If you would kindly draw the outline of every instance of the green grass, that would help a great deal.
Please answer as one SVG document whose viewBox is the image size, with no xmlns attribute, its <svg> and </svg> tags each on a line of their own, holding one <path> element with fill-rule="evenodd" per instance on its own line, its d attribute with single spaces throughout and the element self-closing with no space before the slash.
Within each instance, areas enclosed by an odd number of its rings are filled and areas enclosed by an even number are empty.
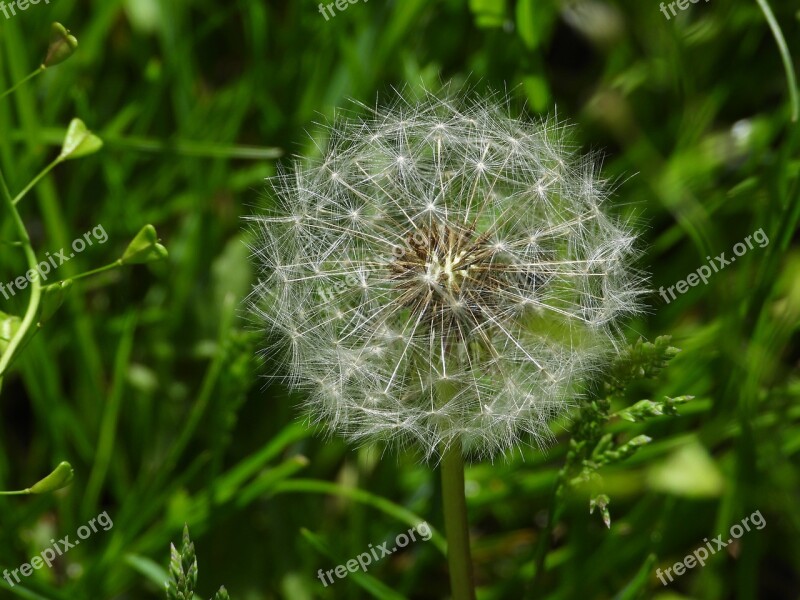
<svg viewBox="0 0 800 600">
<path fill-rule="evenodd" d="M 800 586 L 800 377 L 800 255 L 798 248 L 800 152 L 794 72 L 800 57 L 800 11 L 789 2 L 714 0 L 696 3 L 668 22 L 654 1 L 610 0 L 601 13 L 559 12 L 554 3 L 534 0 L 418 0 L 358 2 L 326 23 L 312 1 L 54 0 L 0 21 L 0 93 L 38 67 L 44 57 L 52 20 L 64 23 L 80 40 L 77 54 L 0 100 L 0 168 L 13 195 L 55 158 L 70 120 L 78 116 L 105 141 L 99 153 L 57 166 L 18 207 L 38 254 L 57 251 L 100 224 L 110 236 L 59 268 L 58 277 L 68 278 L 114 261 L 144 225 L 153 224 L 170 254 L 166 261 L 115 269 L 75 283 L 60 310 L 22 350 L 0 391 L 0 490 L 24 490 L 66 459 L 76 469 L 72 486 L 50 495 L 0 498 L 0 569 L 14 569 L 105 510 L 115 523 L 12 589 L 1 580 L 0 598 L 88 599 L 162 598 L 170 545 L 189 523 L 200 564 L 199 595 L 209 599 L 223 582 L 234 599 L 406 597 L 445 598 L 448 587 L 443 555 L 441 501 L 436 475 L 413 455 L 354 448 L 317 436 L 296 419 L 298 399 L 267 378 L 279 368 L 256 356 L 264 341 L 251 327 L 240 303 L 253 283 L 242 218 L 270 202 L 262 181 L 295 154 L 313 155 L 326 134 L 315 123 L 389 95 L 392 87 L 437 87 L 441 81 L 467 81 L 478 90 L 509 89 L 515 108 L 576 123 L 575 138 L 584 150 L 603 149 L 605 175 L 616 181 L 619 209 L 642 225 L 643 266 L 652 274 L 652 288 L 669 287 L 761 227 L 770 245 L 755 249 L 667 305 L 654 290 L 648 314 L 625 327 L 630 340 L 668 335 L 682 351 L 656 379 L 639 382 L 614 398 L 610 410 L 619 411 L 640 400 L 693 395 L 677 414 L 635 423 L 617 419 L 604 426 L 618 444 L 645 434 L 654 440 L 629 458 L 600 469 L 600 479 L 564 492 L 549 538 L 544 536 L 556 483 L 567 458 L 571 426 L 558 427 L 559 443 L 544 454 L 530 447 L 498 462 L 472 465 L 466 474 L 475 570 L 481 598 L 608 598 L 797 599 Z M 425 520 L 437 535 L 377 564 L 367 574 L 322 587 L 316 571 L 330 569 Z M 664 588 L 655 575 L 758 509 L 767 523 Z M 0 283 L 25 273 L 24 252 L 0 242 Z M 29 299 L 21 293 L 8 301 L 0 296 L 0 311 L 21 317 Z M 601 492 L 610 496 L 610 530 L 588 501 Z M 9 213 L 0 209 L 0 240 L 17 240 Z"/>
</svg>

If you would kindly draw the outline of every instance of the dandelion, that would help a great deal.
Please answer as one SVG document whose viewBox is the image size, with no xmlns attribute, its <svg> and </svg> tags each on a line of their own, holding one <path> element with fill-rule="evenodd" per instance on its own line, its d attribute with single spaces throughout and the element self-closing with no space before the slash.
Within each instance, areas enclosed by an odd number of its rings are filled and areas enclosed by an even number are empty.
<svg viewBox="0 0 800 600">
<path fill-rule="evenodd" d="M 271 329 L 280 333 L 292 383 L 309 390 L 306 405 L 314 420 L 354 441 L 384 440 L 417 445 L 430 457 L 460 438 L 465 452 L 487 457 L 515 446 L 526 433 L 540 446 L 550 437 L 549 423 L 573 406 L 578 386 L 615 344 L 617 317 L 636 311 L 642 279 L 630 266 L 635 238 L 630 229 L 601 210 L 608 194 L 591 161 L 578 158 L 566 147 L 564 127 L 551 122 L 533 124 L 508 117 L 491 101 L 467 103 L 430 96 L 421 101 L 375 112 L 370 120 L 341 121 L 331 128 L 329 149 L 318 165 L 301 166 L 272 180 L 279 203 L 272 214 L 254 217 L 261 235 L 253 250 L 264 277 L 252 296 L 258 314 Z"/>
<path fill-rule="evenodd" d="M 355 442 L 381 441 L 420 448 L 425 457 L 441 459 L 447 486 L 462 489 L 451 500 L 463 503 L 462 454 L 489 458 L 529 440 L 544 447 L 551 436 L 550 423 L 574 407 L 582 383 L 615 351 L 619 318 L 637 311 L 643 278 L 632 266 L 635 237 L 630 227 L 604 210 L 609 188 L 597 175 L 594 160 L 578 157 L 568 144 L 566 128 L 555 121 L 530 122 L 508 116 L 506 106 L 495 98 L 467 101 L 457 96 L 429 95 L 372 111 L 369 118 L 339 119 L 330 129 L 330 141 L 322 159 L 280 174 L 271 181 L 278 203 L 269 214 L 253 217 L 259 237 L 252 250 L 263 277 L 250 298 L 257 314 L 281 342 L 269 350 L 284 352 L 291 384 L 307 391 L 305 405 L 312 420 Z"/>
</svg>

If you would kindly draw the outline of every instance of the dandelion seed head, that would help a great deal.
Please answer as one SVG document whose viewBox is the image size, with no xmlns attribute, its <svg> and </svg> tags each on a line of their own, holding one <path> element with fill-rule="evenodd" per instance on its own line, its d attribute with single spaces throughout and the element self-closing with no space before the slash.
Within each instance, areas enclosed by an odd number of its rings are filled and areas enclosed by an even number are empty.
<svg viewBox="0 0 800 600">
<path fill-rule="evenodd" d="M 331 126 L 329 148 L 320 162 L 297 164 L 291 173 L 281 172 L 270 181 L 277 205 L 266 214 L 251 217 L 258 237 L 251 250 L 262 275 L 249 300 L 255 316 L 282 341 L 266 351 L 281 352 L 290 384 L 308 391 L 305 407 L 312 420 L 355 442 L 381 441 L 421 448 L 425 457 L 434 457 L 458 438 L 468 455 L 491 456 L 528 442 L 544 447 L 552 437 L 550 424 L 575 406 L 582 384 L 616 349 L 621 319 L 638 311 L 645 278 L 633 266 L 636 238 L 630 225 L 608 213 L 608 184 L 599 178 L 595 162 L 571 151 L 565 126 L 550 120 L 531 122 L 509 116 L 497 98 L 475 101 L 429 94 L 412 102 L 400 100 L 392 107 L 373 110 L 370 118 L 340 119 Z"/>
</svg>

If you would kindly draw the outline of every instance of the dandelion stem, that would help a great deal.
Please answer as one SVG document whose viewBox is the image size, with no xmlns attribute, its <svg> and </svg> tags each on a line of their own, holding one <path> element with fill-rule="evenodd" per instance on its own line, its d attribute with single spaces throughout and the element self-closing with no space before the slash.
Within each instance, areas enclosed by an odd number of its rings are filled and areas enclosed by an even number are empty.
<svg viewBox="0 0 800 600">
<path fill-rule="evenodd" d="M 452 596 L 453 600 L 474 600 L 475 596 L 471 560 L 464 482 L 464 466 L 461 441 L 457 440 L 445 450 L 440 466 L 441 470 L 444 516 L 447 541 L 447 554 L 449 566 Z"/>
</svg>

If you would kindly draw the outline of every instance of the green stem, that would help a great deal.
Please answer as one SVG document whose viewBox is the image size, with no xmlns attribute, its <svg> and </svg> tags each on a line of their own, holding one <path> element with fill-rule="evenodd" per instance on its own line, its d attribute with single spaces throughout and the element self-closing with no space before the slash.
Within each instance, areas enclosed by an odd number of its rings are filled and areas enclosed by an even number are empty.
<svg viewBox="0 0 800 600">
<path fill-rule="evenodd" d="M 17 205 L 34 186 L 43 178 L 53 170 L 63 159 L 59 156 L 43 170 L 13 199 L 12 204 Z"/>
<path fill-rule="evenodd" d="M 193 140 L 173 138 L 166 140 L 138 136 L 118 134 L 111 131 L 96 132 L 107 146 L 149 153 L 167 153 L 172 152 L 185 156 L 208 158 L 224 158 L 248 160 L 273 160 L 282 156 L 284 151 L 280 148 L 243 145 L 234 145 L 211 143 Z M 31 141 L 58 146 L 62 145 L 66 130 L 62 128 L 40 128 L 32 139 L 30 133 L 24 130 L 12 130 L 9 134 L 10 139 Z"/>
<path fill-rule="evenodd" d="M 117 268 L 121 267 L 123 263 L 121 259 L 120 259 L 101 267 L 79 274 L 69 278 L 70 280 L 74 281 L 85 278 L 95 275 Z M 56 283 L 51 285 L 57 285 Z"/>
<path fill-rule="evenodd" d="M 59 157 L 52 162 L 29 183 L 16 197 L 12 197 L 1 171 L 0 174 L 0 196 L 10 212 L 18 235 L 21 240 L 12 244 L 23 248 L 26 258 L 29 270 L 37 272 L 38 261 L 32 247 L 27 230 L 17 210 L 16 206 L 34 186 L 63 160 Z M 19 329 L 0 358 L 0 382 L 15 353 L 19 350 L 28 331 L 34 323 L 38 310 L 42 293 L 42 284 L 39 277 L 34 277 L 31 283 L 31 295 L 26 313 Z M 42 67 L 9 91 L 13 91 L 19 85 L 45 69 Z"/>
<path fill-rule="evenodd" d="M 5 351 L 0 358 L 0 379 L 4 375 L 14 355 L 28 331 L 34 323 L 40 303 L 42 286 L 39 277 L 33 277 L 31 283 L 31 293 L 28 307 L 19 329 L 10 341 Z M 29 269 L 35 272 L 38 264 L 36 256 L 33 250 L 27 230 L 16 208 L 1 171 L 0 174 L 0 197 L 10 212 L 14 225 L 21 240 Z"/>
<path fill-rule="evenodd" d="M 475 596 L 470 549 L 464 482 L 464 466 L 461 440 L 457 439 L 444 452 L 440 466 L 441 474 L 444 516 L 448 550 L 447 554 L 450 574 L 451 590 L 453 600 L 474 600 Z"/>
<path fill-rule="evenodd" d="M 9 496 L 24 495 L 28 495 L 32 492 L 28 489 L 24 490 L 12 491 L 0 491 L 0 496 Z"/>
<path fill-rule="evenodd" d="M 764 15 L 771 29 L 780 53 L 784 67 L 789 90 L 791 110 L 791 118 L 792 122 L 797 122 L 800 111 L 800 97 L 798 94 L 797 82 L 793 63 L 789 49 L 779 24 L 771 8 L 766 0 L 756 0 Z"/>
<path fill-rule="evenodd" d="M 38 75 L 43 72 L 47 68 L 43 65 L 42 65 L 26 77 L 20 81 L 12 87 L 1 94 L 0 95 L 0 100 L 11 94 L 24 84 Z"/>
<path fill-rule="evenodd" d="M 67 281 L 73 282 L 109 271 L 120 267 L 124 264 L 121 258 L 104 266 L 87 271 L 71 277 L 66 280 L 57 281 L 46 286 L 41 290 L 46 294 L 50 289 L 54 289 L 62 285 Z"/>
</svg>

